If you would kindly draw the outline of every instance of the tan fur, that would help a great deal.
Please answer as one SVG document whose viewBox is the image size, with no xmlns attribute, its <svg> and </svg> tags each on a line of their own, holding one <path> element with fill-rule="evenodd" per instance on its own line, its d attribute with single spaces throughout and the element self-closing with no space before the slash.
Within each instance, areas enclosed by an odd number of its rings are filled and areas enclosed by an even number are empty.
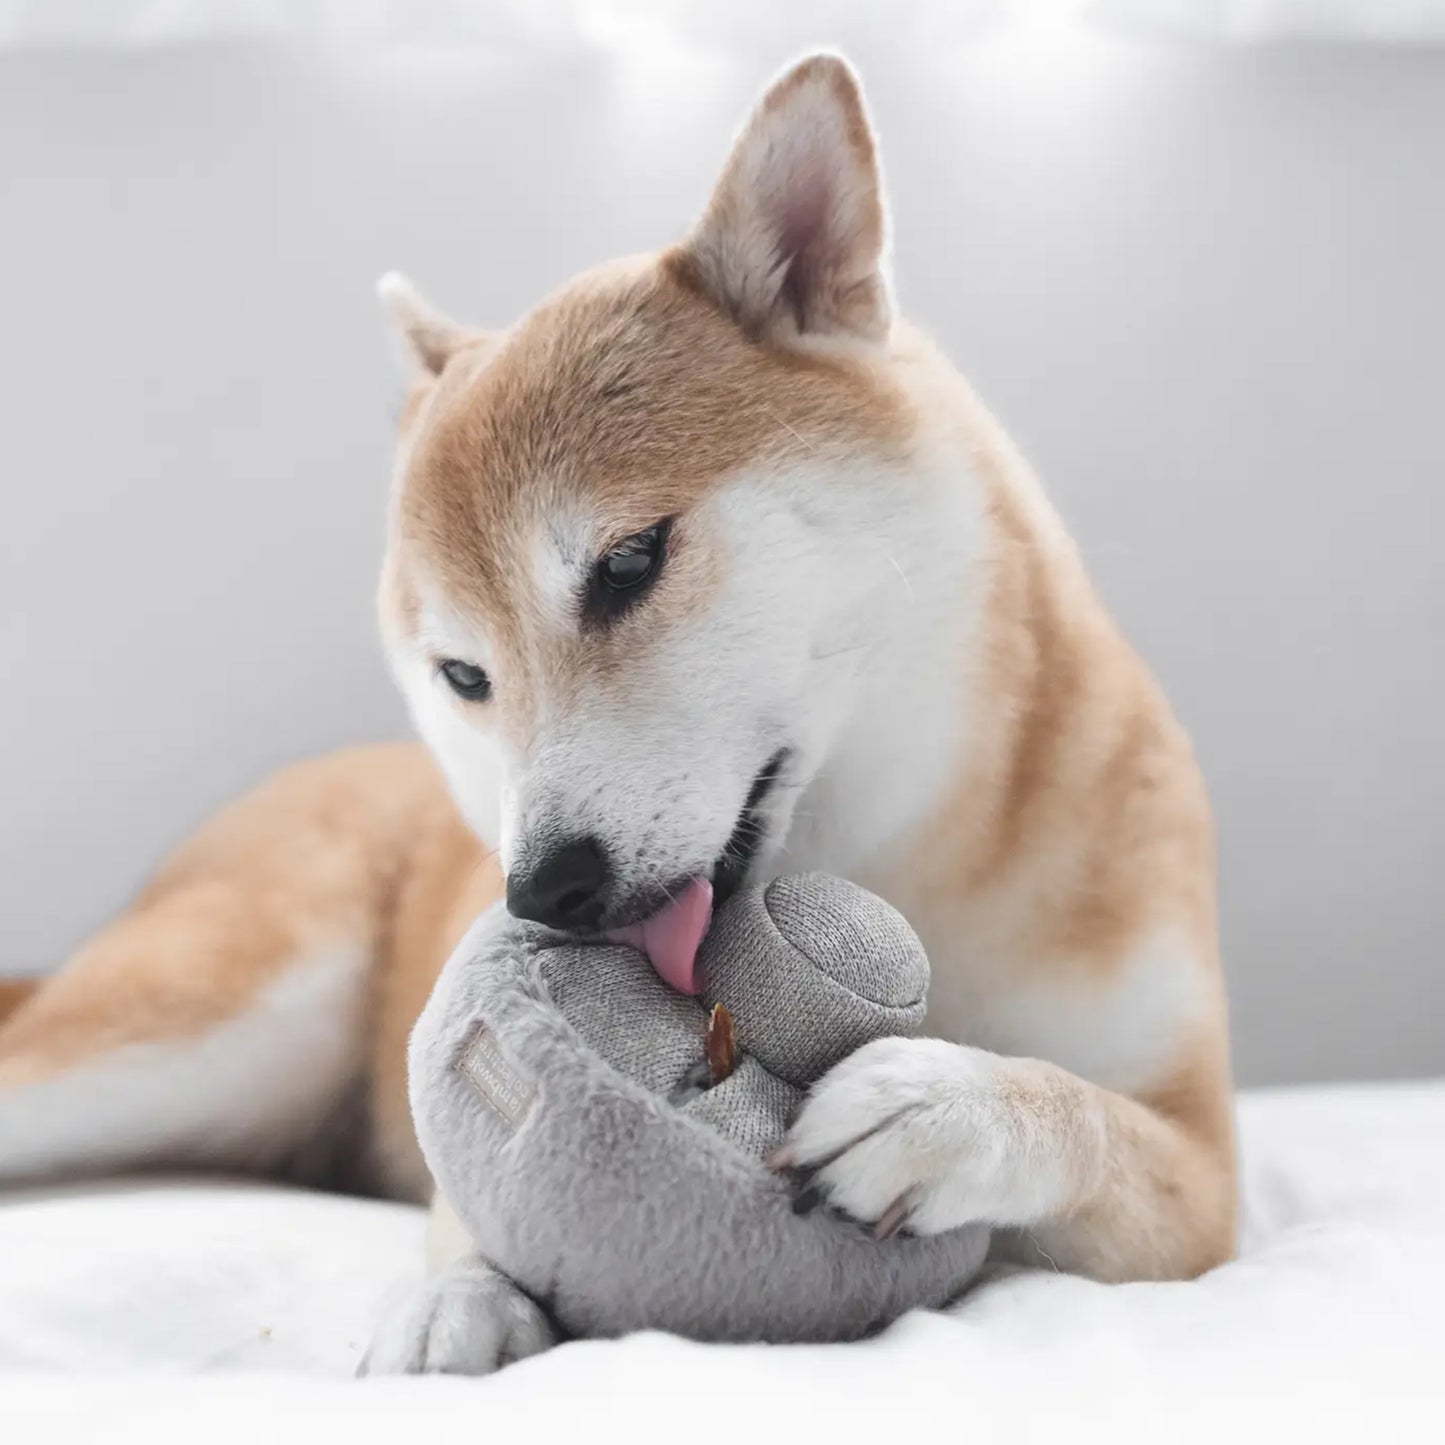
<svg viewBox="0 0 1445 1445">
<path fill-rule="evenodd" d="M 376 1134 L 387 1177 L 404 1182 L 408 1193 L 424 1195 L 430 1183 L 412 1132 L 406 1085 L 406 1047 L 411 1028 L 431 989 L 440 966 L 475 917 L 502 893 L 502 876 L 494 854 L 483 847 L 461 821 L 444 790 L 434 786 L 396 893 L 374 1000 L 375 1018 L 370 1057 L 371 1097 Z"/>
<path fill-rule="evenodd" d="M 1231 1256 L 1235 1229 L 1233 1126 L 1224 997 L 1217 953 L 1214 838 L 1208 802 L 1190 744 L 1160 691 L 1094 595 L 1075 551 L 1022 459 L 965 386 L 954 378 L 951 402 L 986 484 L 991 543 L 981 668 L 968 695 L 974 745 L 966 765 L 909 852 L 879 881 L 912 917 L 928 919 L 930 937 L 953 931 L 984 941 L 992 971 L 1031 980 L 1088 971 L 1105 983 L 1149 929 L 1169 920 L 1192 933 L 1210 1007 L 1172 1068 L 1135 1102 L 1033 1061 L 1012 1061 L 1007 1084 L 1027 1100 L 1024 1112 L 1039 1116 L 1071 1097 L 1101 1128 L 1093 1169 L 1083 1169 L 1069 1222 L 1032 1230 L 1013 1253 L 1036 1264 L 1040 1251 L 1061 1266 L 1109 1279 L 1193 1275 Z"/>
<path fill-rule="evenodd" d="M 445 365 L 430 400 L 413 403 L 416 433 L 406 470 L 427 483 L 403 488 L 397 500 L 383 607 L 385 626 L 405 630 L 416 625 L 415 597 L 422 579 L 433 576 L 448 596 L 473 606 L 507 676 L 584 680 L 626 665 L 626 639 L 550 633 L 541 645 L 529 569 L 518 565 L 539 525 L 560 500 L 576 503 L 601 519 L 591 549 L 599 553 L 664 516 L 681 514 L 662 587 L 665 606 L 677 626 L 711 593 L 719 562 L 705 533 L 690 531 L 686 514 L 713 486 L 745 464 L 763 466 L 807 446 L 825 450 L 834 436 L 865 434 L 882 453 L 907 446 L 910 416 L 905 400 L 877 368 L 857 359 L 754 347 L 693 285 L 685 252 L 674 250 L 657 262 L 618 263 L 581 278 L 488 348 L 482 365 L 475 349 L 462 349 Z M 519 749 L 528 744 L 537 700 L 523 688 L 511 688 L 499 723 Z M 689 365 L 696 356 L 708 356 L 706 369 Z"/>
<path fill-rule="evenodd" d="M 358 942 L 374 957 L 370 1073 L 384 1170 L 377 1188 L 423 1198 L 429 1186 L 411 1135 L 404 1080 L 405 1038 L 446 954 L 470 918 L 498 894 L 498 876 L 484 849 L 461 824 L 432 761 L 421 745 L 406 743 L 354 749 L 287 769 L 215 817 L 165 863 L 129 909 L 82 947 L 42 989 L 21 994 L 9 1018 L 0 1018 L 0 1088 L 36 1083 L 88 1059 L 128 1045 L 193 1037 L 245 1010 L 294 960 L 336 942 Z"/>
<path fill-rule="evenodd" d="M 1233 1253 L 1235 1204 L 1230 1129 L 1226 1111 L 1220 1111 L 1218 1068 L 1211 1058 L 1221 1041 L 1212 1039 L 1178 1067 L 1177 1091 L 1166 1084 L 1154 1096 L 1165 1108 L 1097 1088 L 1052 1065 L 1034 1060 L 1011 1060 L 1007 1086 L 1018 1110 L 1027 1116 L 1044 1120 L 1051 1136 L 1069 1141 L 1073 1202 L 1059 1217 L 996 1241 L 996 1252 L 1024 1263 L 1047 1265 L 1108 1281 L 1192 1278 L 1225 1261 Z"/>
<path fill-rule="evenodd" d="M 1113 625 L 1088 583 L 1077 555 L 1051 513 L 1039 513 L 1036 482 L 970 395 L 973 451 L 985 476 L 991 542 L 981 666 L 967 695 L 974 747 L 952 790 L 921 829 L 913 851 L 898 869 L 899 882 L 923 907 L 967 911 L 976 901 L 1018 888 L 1032 889 L 1010 931 L 1014 951 L 1036 962 L 1062 956 L 1107 967 L 1129 940 L 1160 915 L 1185 919 L 1207 952 L 1215 948 L 1214 839 L 1208 804 L 1188 740 L 1147 671 Z M 1067 877 L 1051 865 L 1070 854 Z"/>
<path fill-rule="evenodd" d="M 549 508 L 585 500 L 596 552 L 665 516 L 679 514 L 675 553 L 659 586 L 659 614 L 680 626 L 727 564 L 687 512 L 739 467 L 761 470 L 803 451 L 825 458 L 863 452 L 901 464 L 944 434 L 963 447 L 982 486 L 986 543 L 975 632 L 959 625 L 967 739 L 937 806 L 866 878 L 909 914 L 934 955 L 939 1014 L 966 1035 L 966 974 L 997 988 L 1106 991 L 1158 928 L 1177 932 L 1198 975 L 1196 1016 L 1128 1097 L 1036 1058 L 999 1058 L 989 1098 L 1012 1121 L 1020 1149 L 1057 1164 L 1062 1190 L 1043 1220 L 1013 1235 L 1015 1253 L 1111 1279 L 1190 1276 L 1228 1257 L 1234 1242 L 1233 1158 L 1226 1014 L 1217 954 L 1212 821 L 1190 745 L 1155 684 L 1096 599 L 1073 547 L 1024 463 L 957 374 L 889 314 L 876 264 L 884 224 L 873 176 L 873 143 L 850 75 L 833 60 L 803 66 L 769 95 L 743 140 L 774 124 L 799 87 L 835 90 L 855 170 L 839 203 L 849 245 L 808 274 L 806 295 L 750 290 L 733 306 L 719 292 L 758 222 L 736 156 L 695 235 L 680 248 L 583 276 L 506 334 L 469 333 L 404 298 L 400 318 L 421 371 L 401 416 L 401 474 L 381 592 L 382 624 L 392 636 L 414 636 L 429 585 L 471 610 L 513 682 L 498 726 L 525 749 L 538 703 L 526 679 L 577 680 L 623 665 L 622 641 L 539 632 L 520 557 Z M 357 751 L 290 770 L 224 813 L 181 850 L 128 910 L 34 995 L 0 999 L 0 1088 L 52 1073 L 128 1041 L 194 1033 L 240 1011 L 296 955 L 332 937 L 359 940 L 372 962 L 366 1078 L 381 1188 L 416 1198 L 428 1189 L 405 1103 L 406 1035 L 452 943 L 502 885 L 496 861 L 465 827 L 434 766 L 416 746 Z M 818 328 L 859 341 L 854 349 L 815 340 Z"/>
<path fill-rule="evenodd" d="M 39 980 L 30 978 L 18 978 L 16 979 L 0 979 L 0 1025 L 28 999 L 39 986 Z"/>
</svg>

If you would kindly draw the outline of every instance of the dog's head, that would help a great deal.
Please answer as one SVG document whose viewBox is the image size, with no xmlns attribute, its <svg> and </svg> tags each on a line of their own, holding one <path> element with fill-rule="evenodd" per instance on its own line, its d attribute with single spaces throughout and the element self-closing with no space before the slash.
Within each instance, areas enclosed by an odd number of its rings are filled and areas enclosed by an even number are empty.
<svg viewBox="0 0 1445 1445">
<path fill-rule="evenodd" d="M 913 426 L 890 346 L 890 301 L 882 269 L 886 222 L 873 140 L 855 79 L 843 62 L 825 55 L 802 62 L 771 87 L 743 131 L 693 235 L 667 252 L 583 275 L 504 333 L 479 333 L 446 321 L 395 278 L 382 288 L 416 365 L 417 380 L 404 412 L 381 605 L 387 648 L 414 715 L 472 826 L 500 847 L 512 910 L 572 930 L 606 929 L 648 916 L 687 880 L 710 877 L 721 892 L 779 859 L 799 795 L 824 766 L 867 669 L 866 626 L 879 584 L 897 582 L 877 528 L 907 503 Z"/>
</svg>

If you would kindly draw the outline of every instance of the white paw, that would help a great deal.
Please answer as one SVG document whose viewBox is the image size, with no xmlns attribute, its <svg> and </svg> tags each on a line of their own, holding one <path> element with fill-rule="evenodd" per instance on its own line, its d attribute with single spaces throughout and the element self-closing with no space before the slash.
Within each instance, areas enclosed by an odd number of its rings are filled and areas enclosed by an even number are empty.
<svg viewBox="0 0 1445 1445">
<path fill-rule="evenodd" d="M 830 1205 L 888 1235 L 903 1226 L 919 1234 L 936 1233 L 969 1223 L 1024 1224 L 1046 1215 L 1057 1193 L 1059 1172 L 1034 1121 L 1011 1099 L 1002 1062 L 996 1055 L 939 1040 L 892 1038 L 871 1042 L 830 1071 L 811 1091 L 774 1163 L 811 1172 L 809 1183 Z"/>
<path fill-rule="evenodd" d="M 467 1259 L 428 1279 L 407 1304 L 383 1318 L 359 1367 L 360 1375 L 433 1374 L 484 1375 L 546 1349 L 556 1342 L 551 1327 L 539 1307 L 505 1276 L 484 1261 Z"/>
</svg>

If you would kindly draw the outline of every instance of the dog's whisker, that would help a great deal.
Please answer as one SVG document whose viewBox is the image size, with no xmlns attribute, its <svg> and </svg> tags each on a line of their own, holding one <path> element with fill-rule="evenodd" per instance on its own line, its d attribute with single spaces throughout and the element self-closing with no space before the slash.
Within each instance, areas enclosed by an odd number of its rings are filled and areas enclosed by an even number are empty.
<svg viewBox="0 0 1445 1445">
<path fill-rule="evenodd" d="M 786 430 L 809 452 L 816 452 L 817 448 L 784 418 L 775 411 L 772 407 L 765 404 L 764 409 L 770 417 Z"/>
<path fill-rule="evenodd" d="M 915 600 L 915 596 L 911 582 L 900 564 L 890 550 L 883 548 L 884 556 L 897 573 L 909 595 L 910 600 Z"/>
<path fill-rule="evenodd" d="M 874 646 L 870 640 L 837 648 L 827 651 L 815 651 L 810 654 L 810 660 L 817 661 L 823 661 L 867 650 Z"/>
</svg>

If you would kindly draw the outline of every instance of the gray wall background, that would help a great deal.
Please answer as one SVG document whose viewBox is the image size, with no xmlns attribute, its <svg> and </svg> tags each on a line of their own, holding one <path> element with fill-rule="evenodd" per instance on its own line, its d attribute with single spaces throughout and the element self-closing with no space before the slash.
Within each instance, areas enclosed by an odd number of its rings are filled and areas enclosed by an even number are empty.
<svg viewBox="0 0 1445 1445">
<path fill-rule="evenodd" d="M 1161 675 L 1196 739 L 1220 814 L 1224 927 L 1240 1074 L 1250 1082 L 1445 1071 L 1445 981 L 1441 972 L 1445 589 L 1437 561 L 1445 451 L 1445 51 L 1212 48 L 1115 37 L 981 35 L 964 43 L 882 23 L 841 33 L 870 86 L 892 186 L 900 298 L 951 350 L 1037 462 L 1116 612 Z M 399 265 L 456 314 L 502 323 L 579 266 L 674 237 L 697 207 L 755 87 L 805 38 L 781 33 L 764 45 L 631 47 L 568 42 L 528 51 L 304 51 L 255 44 L 128 52 L 0 53 L 0 969 L 47 968 L 124 901 L 164 850 L 224 799 L 288 758 L 405 729 L 373 642 L 371 604 L 397 384 L 369 289 L 378 272 Z"/>
</svg>

